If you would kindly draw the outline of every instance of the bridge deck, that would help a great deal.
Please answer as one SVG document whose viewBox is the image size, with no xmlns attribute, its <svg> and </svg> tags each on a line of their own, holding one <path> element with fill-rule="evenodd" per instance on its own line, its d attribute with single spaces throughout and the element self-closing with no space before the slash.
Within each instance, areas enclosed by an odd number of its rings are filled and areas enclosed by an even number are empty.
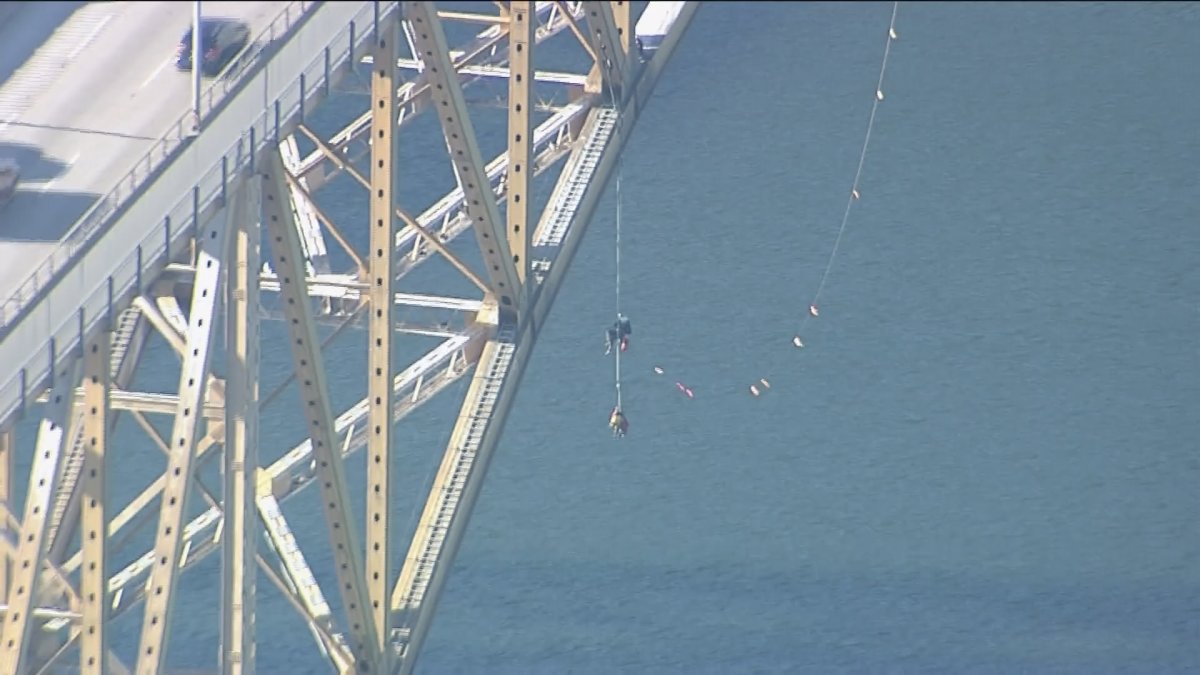
<svg viewBox="0 0 1200 675">
<path fill-rule="evenodd" d="M 72 13 L 37 49 L 0 49 L 0 72 L 14 71 L 0 87 L 0 156 L 13 158 L 22 166 L 23 180 L 15 198 L 0 214 L 0 298 L 15 292 L 86 210 L 120 182 L 192 104 L 190 73 L 177 71 L 173 63 L 176 45 L 191 19 L 190 3 L 91 3 Z M 14 3 L 19 6 L 0 28 L 0 45 L 14 45 L 25 35 L 48 31 L 64 14 L 58 3 Z M 278 2 L 205 2 L 205 14 L 239 19 L 247 23 L 253 36 L 259 34 L 279 12 Z"/>
<path fill-rule="evenodd" d="M 83 241 L 78 232 L 70 239 L 78 260 L 56 271 L 52 285 L 42 280 L 40 292 L 29 293 L 0 307 L 0 363 L 7 364 L 0 387 L 0 421 L 16 411 L 45 385 L 51 364 L 78 343 L 79 336 L 126 302 L 139 285 L 153 279 L 177 252 L 191 230 L 193 220 L 219 207 L 226 182 L 249 165 L 252 145 L 256 154 L 293 128 L 303 110 L 312 109 L 326 93 L 325 84 L 349 72 L 352 56 L 361 52 L 375 19 L 373 2 L 324 3 L 311 9 L 310 18 L 273 44 L 271 58 L 247 72 L 242 84 L 219 104 L 211 100 L 203 132 L 172 149 L 167 161 L 139 179 L 136 190 L 118 190 L 93 207 L 89 228 L 97 233 Z M 294 2 L 287 23 L 277 18 L 271 29 L 297 24 L 300 5 Z M 396 9 L 394 2 L 383 5 L 385 15 Z M 176 102 L 176 113 L 188 106 L 185 99 Z M 304 92 L 300 87 L 300 74 L 306 75 Z"/>
</svg>

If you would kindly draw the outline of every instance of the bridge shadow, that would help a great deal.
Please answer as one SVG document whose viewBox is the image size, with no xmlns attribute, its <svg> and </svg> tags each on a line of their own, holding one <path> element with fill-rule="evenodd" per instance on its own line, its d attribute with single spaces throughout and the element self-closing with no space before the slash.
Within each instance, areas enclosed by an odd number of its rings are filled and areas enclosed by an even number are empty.
<svg viewBox="0 0 1200 675">
<path fill-rule="evenodd" d="M 54 242 L 60 240 L 69 228 L 101 196 L 93 193 L 63 192 L 55 189 L 55 181 L 68 168 L 62 161 L 45 156 L 37 146 L 0 142 L 0 158 L 15 160 L 20 167 L 21 175 L 16 194 L 8 204 L 0 208 L 0 242 Z"/>
<path fill-rule="evenodd" d="M 4 85 L 29 59 L 34 53 L 72 14 L 88 3 L 79 1 L 13 2 L 0 2 L 0 86 Z"/>
</svg>

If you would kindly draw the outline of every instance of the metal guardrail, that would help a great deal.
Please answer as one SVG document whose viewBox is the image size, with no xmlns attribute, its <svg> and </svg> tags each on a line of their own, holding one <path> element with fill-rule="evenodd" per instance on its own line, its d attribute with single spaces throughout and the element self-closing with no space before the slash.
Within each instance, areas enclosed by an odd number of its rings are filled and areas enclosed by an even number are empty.
<svg viewBox="0 0 1200 675">
<path fill-rule="evenodd" d="M 45 287 L 52 283 L 57 273 L 73 265 L 79 254 L 93 237 L 104 230 L 104 224 L 124 203 L 137 195 L 139 191 L 163 165 L 169 163 L 183 144 L 192 134 L 195 118 L 193 111 L 189 109 L 164 132 L 157 141 L 116 184 L 108 193 L 96 201 L 69 229 L 64 237 L 51 253 L 17 288 L 0 306 L 0 335 L 6 327 L 19 321 L 27 308 Z M 202 92 L 200 102 L 200 119 L 205 120 L 246 77 L 253 65 L 273 48 L 276 40 L 288 34 L 319 2 L 308 0 L 292 0 L 250 44 L 245 51 L 218 76 L 216 81 Z"/>
<path fill-rule="evenodd" d="M 157 270 L 169 262 L 170 254 L 195 227 L 197 218 L 221 200 L 230 179 L 250 164 L 254 157 L 279 141 L 289 120 L 302 115 L 307 100 L 327 89 L 329 77 L 349 63 L 374 33 L 374 23 L 398 9 L 395 2 L 366 2 L 323 50 L 317 49 L 313 59 L 289 85 L 252 122 L 205 173 L 196 180 L 195 187 L 180 197 L 148 235 L 128 246 L 129 253 L 101 283 L 89 289 L 88 295 L 79 299 L 77 309 L 70 318 L 51 328 L 48 336 L 39 346 L 24 353 L 24 363 L 5 364 L 7 379 L 0 387 L 0 420 L 6 419 L 24 405 L 33 387 L 52 378 L 51 370 L 63 355 L 79 347 L 83 338 L 94 330 L 116 310 L 115 302 L 154 277 Z M 107 220 L 94 219 L 90 237 L 106 230 Z M 80 251 L 87 240 L 80 238 L 72 251 Z M 58 269 L 64 272 L 72 266 L 66 265 Z M 116 210 L 115 204 L 106 212 L 110 214 Z M 127 199 L 135 193 L 126 191 Z M 320 3 L 305 3 L 312 7 Z"/>
</svg>

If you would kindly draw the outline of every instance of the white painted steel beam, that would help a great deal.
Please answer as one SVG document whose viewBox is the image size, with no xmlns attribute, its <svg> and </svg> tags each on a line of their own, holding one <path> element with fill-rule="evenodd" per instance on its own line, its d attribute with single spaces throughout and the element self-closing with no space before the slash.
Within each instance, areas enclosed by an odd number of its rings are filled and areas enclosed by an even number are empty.
<svg viewBox="0 0 1200 675">
<path fill-rule="evenodd" d="M 227 365 L 224 433 L 222 580 L 220 665 L 222 675 L 254 675 L 256 654 L 256 558 L 258 537 L 255 499 L 259 438 L 259 271 L 260 265 L 262 176 L 246 176 L 236 196 L 228 257 L 226 290 L 226 351 Z M 293 195 L 293 210 L 300 200 Z"/>
<path fill-rule="evenodd" d="M 111 360 L 111 333 L 104 329 L 87 342 L 84 352 L 83 395 L 83 450 L 81 520 L 81 551 L 83 562 L 80 574 L 81 618 L 80 650 L 81 672 L 86 675 L 103 675 L 108 641 L 106 587 L 108 575 L 107 498 L 107 457 Z"/>
<path fill-rule="evenodd" d="M 522 293 L 522 307 L 529 300 L 526 282 L 529 277 L 530 266 L 532 197 L 534 147 L 532 113 L 534 22 L 532 3 L 526 0 L 512 2 L 509 9 L 510 63 L 512 75 L 509 79 L 508 104 L 508 169 L 506 182 L 508 202 L 506 211 L 508 241 Z"/>
<path fill-rule="evenodd" d="M 10 428 L 0 431 L 0 507 L 9 512 L 13 512 L 12 494 L 15 483 L 15 462 L 17 453 L 15 429 Z M 0 554 L 0 597 L 8 598 L 9 583 L 13 569 L 10 556 Z M 7 518 L 0 518 L 0 539 L 6 540 L 9 535 L 10 526 Z M 19 535 L 19 526 L 16 531 Z"/>
<path fill-rule="evenodd" d="M 599 67 L 606 83 L 618 92 L 622 90 L 628 73 L 626 52 L 622 47 L 622 38 L 618 33 L 616 20 L 614 18 L 612 4 L 608 2 L 597 1 L 585 3 L 589 34 L 595 48 Z M 615 105 L 620 101 L 614 101 Z"/>
<path fill-rule="evenodd" d="M 632 3 L 625 0 L 612 0 L 610 4 L 615 28 L 617 33 L 620 50 L 626 57 L 626 74 L 629 74 L 630 63 L 632 58 L 631 48 L 633 44 L 632 11 Z"/>
<path fill-rule="evenodd" d="M 48 533 L 47 558 L 50 563 L 58 565 L 66 558 L 68 551 L 74 544 L 81 514 L 80 503 L 79 477 L 84 459 L 83 438 L 79 429 L 83 424 L 76 424 L 76 431 L 69 436 L 70 449 L 65 459 L 57 495 L 51 513 L 51 521 Z M 110 387 L 115 389 L 126 385 L 131 381 L 148 335 L 148 325 L 139 309 L 130 307 L 117 314 L 112 331 L 111 350 Z M 110 404 L 109 433 L 115 429 L 119 415 Z M 80 417 L 81 413 L 77 406 L 75 415 Z"/>
<path fill-rule="evenodd" d="M 264 187 L 264 223 L 267 227 L 272 265 L 278 274 L 291 345 L 308 432 L 314 451 L 336 574 L 350 628 L 351 650 L 361 669 L 373 669 L 378 657 L 376 631 L 369 605 L 355 524 L 350 511 L 341 454 L 336 443 L 324 364 L 309 303 L 302 251 L 287 202 L 288 193 L 285 169 L 278 154 L 273 153 L 263 160 L 266 183 Z"/>
<path fill-rule="evenodd" d="M 371 80 L 372 141 L 370 172 L 369 223 L 368 362 L 367 382 L 368 404 L 368 454 L 366 472 L 366 570 L 368 594 L 375 626 L 380 668 L 386 672 L 390 658 L 386 643 L 390 630 L 390 618 L 387 608 L 387 598 L 392 576 L 390 518 L 393 486 L 392 459 L 393 370 L 395 254 L 394 249 L 396 192 L 394 182 L 397 171 L 398 147 L 394 121 L 396 62 L 401 34 L 398 20 L 378 27 L 375 40 Z"/>
<path fill-rule="evenodd" d="M 425 74 L 434 87 L 431 93 L 450 152 L 456 175 L 466 197 L 466 209 L 471 219 L 499 310 L 503 313 L 518 312 L 520 283 L 504 231 L 495 197 L 491 189 L 459 82 L 447 50 L 446 39 L 432 2 L 404 2 L 406 15 L 413 26 L 415 41 L 426 69 Z"/>
<path fill-rule="evenodd" d="M 196 273 L 194 280 L 183 365 L 177 390 L 180 397 L 172 432 L 155 545 L 156 564 L 151 572 L 150 585 L 141 634 L 136 670 L 139 675 L 155 675 L 164 669 L 180 560 L 183 550 L 183 531 L 188 500 L 191 493 L 197 439 L 201 420 L 200 407 L 204 404 L 211 359 L 217 336 L 214 326 L 223 282 L 228 236 L 235 209 L 227 207 L 197 232 Z M 238 191 L 233 200 L 245 198 Z"/>
<path fill-rule="evenodd" d="M 467 366 L 463 352 L 471 339 L 479 339 L 480 332 L 450 337 L 396 377 L 396 392 L 398 396 L 412 390 L 411 394 L 397 401 L 395 422 L 399 421 L 463 375 Z M 263 495 L 273 495 L 282 502 L 313 482 L 317 475 L 317 465 L 312 450 L 312 440 L 307 439 L 263 471 L 265 483 L 259 483 L 259 511 L 266 509 Z M 127 608 L 142 590 L 144 576 L 153 564 L 154 554 L 151 550 L 112 576 L 110 592 L 119 596 L 121 608 Z M 346 456 L 366 445 L 365 421 L 367 416 L 368 399 L 364 399 L 337 418 L 334 433 L 345 436 L 341 455 Z M 201 559 L 211 551 L 204 539 L 221 522 L 219 509 L 209 509 L 195 518 L 185 529 L 185 538 L 191 548 L 191 560 Z M 136 511 L 150 501 L 160 488 L 152 485 L 116 517 L 110 527 L 110 537 L 133 518 Z M 300 588 L 305 588 L 304 579 L 312 578 L 311 572 L 304 574 L 305 564 L 290 571 Z M 77 568 L 79 560 L 77 555 L 63 569 L 70 570 Z M 314 600 L 310 605 L 314 607 L 324 605 L 324 599 Z M 324 613 L 313 609 L 309 614 L 319 619 Z M 273 518 L 264 513 L 264 523 Z M 197 454 L 204 454 L 203 442 Z M 296 548 L 295 553 L 303 560 L 302 553 Z M 314 582 L 309 587 L 319 591 Z M 280 550 L 292 550 L 284 545 Z"/>
<path fill-rule="evenodd" d="M 293 215 L 300 228 L 302 245 L 306 259 L 316 273 L 327 273 L 331 271 L 327 248 L 316 210 L 306 190 L 307 186 L 303 178 L 292 184 L 291 197 Z M 293 173 L 299 170 L 300 158 L 294 133 L 280 143 L 280 151 L 286 168 Z"/>
<path fill-rule="evenodd" d="M 620 112 L 625 121 L 617 126 L 595 169 L 595 176 L 584 191 L 564 231 L 555 262 L 538 288 L 528 320 L 521 323 L 515 342 L 501 334 L 485 350 L 428 499 L 391 601 L 398 616 L 401 659 L 395 666 L 402 675 L 412 672 L 479 494 L 488 467 L 541 328 L 566 277 L 567 271 L 640 112 L 641 102 L 647 100 L 696 9 L 696 3 L 688 3 L 649 67 L 643 70 L 628 103 Z M 573 180 L 567 173 L 560 177 L 560 186 Z M 592 126 L 603 111 L 593 111 Z M 586 151 L 581 143 L 576 152 Z"/>
<path fill-rule="evenodd" d="M 31 614 L 37 592 L 37 581 L 44 554 L 49 507 L 58 481 L 60 460 L 65 449 L 66 429 L 72 406 L 71 393 L 76 385 L 80 365 L 77 358 L 68 358 L 56 373 L 55 382 L 39 429 L 35 454 L 32 465 L 20 540 L 16 550 L 14 570 L 7 598 L 7 608 L 0 634 L 0 673 L 22 673 L 27 666 L 26 657 L 34 626 Z"/>
<path fill-rule="evenodd" d="M 508 57 L 502 46 L 507 36 L 507 24 L 502 24 L 489 27 L 476 35 L 472 42 L 460 49 L 451 52 L 464 87 L 469 86 L 474 80 L 465 78 L 461 69 L 470 65 L 477 59 L 482 59 L 481 66 L 499 65 Z M 553 10 L 556 3 L 544 1 L 536 3 L 538 19 L 547 21 L 537 29 L 536 38 L 539 43 L 557 34 L 567 27 L 574 18 L 583 18 L 582 2 L 557 3 L 568 7 L 570 14 Z M 397 125 L 402 126 L 416 117 L 417 113 L 425 107 L 431 87 L 426 78 L 422 76 L 399 87 L 397 94 L 399 111 Z M 358 139 L 369 130 L 371 113 L 368 111 L 334 134 L 329 145 L 344 153 L 349 144 Z M 314 150 L 300 162 L 300 175 L 307 175 L 324 160 L 324 154 L 318 150 Z M 417 65 L 417 70 L 423 70 L 422 65 Z"/>
<path fill-rule="evenodd" d="M 535 82 L 581 87 L 585 86 L 587 77 L 576 73 L 538 70 L 533 72 L 529 79 Z M 460 74 L 483 78 L 500 79 L 509 79 L 512 72 L 509 67 L 498 65 L 467 65 L 457 69 Z M 420 61 L 416 59 L 398 59 L 399 68 L 410 70 L 420 70 Z"/>
<path fill-rule="evenodd" d="M 301 612 L 325 654 L 338 669 L 354 662 L 352 655 L 332 637 L 334 623 L 331 610 L 306 558 L 294 536 L 277 500 L 272 493 L 271 477 L 259 468 L 256 495 L 256 503 L 268 541 L 279 560 Z"/>
</svg>

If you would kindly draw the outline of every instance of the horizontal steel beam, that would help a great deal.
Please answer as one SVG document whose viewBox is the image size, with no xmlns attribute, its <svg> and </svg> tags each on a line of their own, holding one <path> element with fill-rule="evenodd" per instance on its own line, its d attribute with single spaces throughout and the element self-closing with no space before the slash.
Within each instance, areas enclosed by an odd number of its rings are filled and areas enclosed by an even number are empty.
<svg viewBox="0 0 1200 675">
<path fill-rule="evenodd" d="M 482 56 L 485 64 L 501 64 L 507 60 L 507 27 L 503 25 L 493 25 L 478 34 L 472 42 L 461 50 L 450 50 L 451 58 L 460 66 L 469 64 L 471 60 Z M 556 35 L 570 25 L 570 21 L 584 18 L 582 3 L 573 3 L 572 14 L 564 14 L 560 11 L 555 11 L 554 2 L 538 2 L 536 11 L 540 21 L 549 19 L 549 23 L 539 26 L 535 37 L 538 43 Z M 399 103 L 402 109 L 397 122 L 400 127 L 415 117 L 427 102 L 430 86 L 423 76 L 405 84 L 398 89 Z M 368 131 L 370 127 L 370 112 L 368 111 L 345 127 L 331 138 L 329 144 L 336 148 L 343 149 Z M 298 175 L 305 176 L 325 159 L 320 150 L 315 150 L 301 161 Z M 463 87 L 469 86 L 479 78 L 459 74 Z"/>
<path fill-rule="evenodd" d="M 586 85 L 587 76 L 573 73 L 550 71 L 535 71 L 533 77 L 535 82 L 569 85 L 582 87 Z M 459 69 L 459 74 L 500 79 L 507 79 L 510 75 L 510 69 L 504 66 L 489 64 L 482 65 L 467 65 Z M 402 58 L 397 65 L 402 69 L 420 71 L 423 67 L 419 60 Z"/>
<path fill-rule="evenodd" d="M 55 608 L 43 607 L 32 609 L 32 616 L 38 619 L 47 620 L 62 619 L 76 621 L 80 620 L 81 616 L 80 612 Z M 0 616 L 7 614 L 8 609 L 8 605 L 0 605 Z"/>
<path fill-rule="evenodd" d="M 111 393 L 110 408 L 114 410 L 173 415 L 177 412 L 179 398 L 177 394 L 151 393 L 112 389 Z M 206 402 L 203 406 L 202 411 L 204 419 L 215 420 L 224 419 L 224 405 L 222 401 L 212 402 Z M 81 405 L 83 400 L 82 389 L 77 389 L 76 396 L 76 405 Z"/>
<path fill-rule="evenodd" d="M 465 361 L 455 356 L 473 340 L 483 340 L 489 333 L 481 326 L 468 335 L 456 335 L 424 356 L 396 377 L 397 408 L 396 417 L 401 420 L 469 370 Z M 263 471 L 263 480 L 258 491 L 268 490 L 281 503 L 311 483 L 314 476 L 311 441 L 304 441 Z M 211 507 L 192 520 L 184 529 L 185 553 L 179 565 L 185 569 L 209 554 L 219 550 L 221 513 L 219 508 Z M 145 577 L 154 563 L 154 553 L 150 550 L 112 576 L 109 585 L 114 616 L 128 610 L 143 598 Z M 334 425 L 336 435 L 348 439 L 342 446 L 342 457 L 348 457 L 366 444 L 365 423 L 368 401 L 364 399 L 338 417 Z"/>
</svg>

